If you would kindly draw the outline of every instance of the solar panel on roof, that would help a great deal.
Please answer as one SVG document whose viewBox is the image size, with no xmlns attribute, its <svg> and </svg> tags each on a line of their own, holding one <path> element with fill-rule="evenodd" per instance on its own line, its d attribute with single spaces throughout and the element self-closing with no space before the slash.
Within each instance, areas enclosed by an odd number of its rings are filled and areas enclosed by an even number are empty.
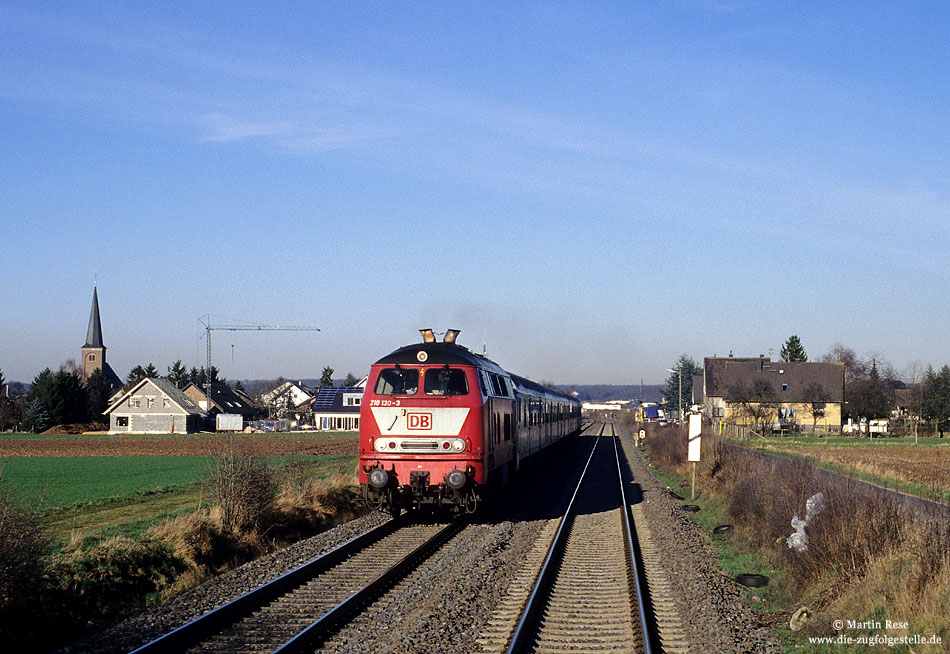
<svg viewBox="0 0 950 654">
<path fill-rule="evenodd" d="M 318 392 L 313 405 L 314 408 L 332 408 L 333 403 L 337 393 L 337 388 L 321 388 Z"/>
</svg>

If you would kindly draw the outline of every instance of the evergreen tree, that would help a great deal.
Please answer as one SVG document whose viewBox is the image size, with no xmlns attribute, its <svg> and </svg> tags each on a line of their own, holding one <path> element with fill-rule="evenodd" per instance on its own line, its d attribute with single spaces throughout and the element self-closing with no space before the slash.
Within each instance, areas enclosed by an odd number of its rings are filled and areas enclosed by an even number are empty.
<svg viewBox="0 0 950 654">
<path fill-rule="evenodd" d="M 168 367 L 168 372 L 167 379 L 179 389 L 183 389 L 189 385 L 190 381 L 187 369 L 184 367 L 181 360 L 176 360 L 173 365 Z"/>
<path fill-rule="evenodd" d="M 209 369 L 207 373 L 207 377 L 209 382 L 217 382 L 226 383 L 226 379 L 220 376 L 220 371 L 216 366 L 212 365 Z"/>
<path fill-rule="evenodd" d="M 148 378 L 155 379 L 159 377 L 160 375 L 158 371 L 150 361 L 146 367 L 145 366 L 144 372 L 144 376 Z"/>
<path fill-rule="evenodd" d="M 50 401 L 50 397 L 54 384 L 54 376 L 50 369 L 46 368 L 36 376 L 32 382 L 29 397 L 29 402 L 39 401 L 47 412 Z"/>
<path fill-rule="evenodd" d="M 667 379 L 666 386 L 662 392 L 662 401 L 660 405 L 668 416 L 678 415 L 681 401 L 684 416 L 688 414 L 692 399 L 692 388 L 693 376 L 699 369 L 693 358 L 686 354 L 682 354 L 679 358 L 674 370 Z"/>
<path fill-rule="evenodd" d="M 43 432 L 51 426 L 51 418 L 43 402 L 38 399 L 33 399 L 28 406 L 24 416 L 24 428 L 36 433 Z"/>
<path fill-rule="evenodd" d="M 79 377 L 77 372 L 68 372 L 64 369 L 55 374 L 52 388 L 49 396 L 49 400 L 46 408 L 54 424 L 69 424 L 87 421 L 89 413 L 89 396 Z"/>
<path fill-rule="evenodd" d="M 354 387 L 360 380 L 354 376 L 352 372 L 348 372 L 346 377 L 344 381 L 344 386 L 349 387 Z"/>
<path fill-rule="evenodd" d="M 196 367 L 192 367 L 189 372 L 188 379 L 189 377 L 189 382 L 198 385 L 204 384 L 207 380 L 207 376 L 203 366 L 200 370 Z"/>
<path fill-rule="evenodd" d="M 891 404 L 886 385 L 878 373 L 876 361 L 872 361 L 871 369 L 866 379 L 860 379 L 853 383 L 847 394 L 848 410 L 852 417 L 865 418 L 869 420 L 889 417 Z"/>
<path fill-rule="evenodd" d="M 126 387 L 130 388 L 136 385 L 143 379 L 147 377 L 145 369 L 141 365 L 137 365 L 132 368 L 127 377 Z"/>
<path fill-rule="evenodd" d="M 97 421 L 102 421 L 104 412 L 108 406 L 108 401 L 112 388 L 104 372 L 100 368 L 96 368 L 89 376 L 86 380 L 85 385 L 89 400 L 89 415 L 92 420 Z"/>
<path fill-rule="evenodd" d="M 334 371 L 331 367 L 327 366 L 323 369 L 319 383 L 320 387 L 332 387 L 333 385 L 332 374 L 333 376 Z"/>
<path fill-rule="evenodd" d="M 950 366 L 944 365 L 937 373 L 929 366 L 923 382 L 923 401 L 922 412 L 924 417 L 935 422 L 935 431 L 942 435 L 950 418 Z"/>
<path fill-rule="evenodd" d="M 787 340 L 780 350 L 780 355 L 783 361 L 790 362 L 806 362 L 808 358 L 799 338 L 797 335 L 792 335 Z"/>
<path fill-rule="evenodd" d="M 5 379 L 0 369 L 0 431 L 4 431 L 12 418 L 13 408 L 13 404 L 10 399 L 4 392 Z"/>
</svg>

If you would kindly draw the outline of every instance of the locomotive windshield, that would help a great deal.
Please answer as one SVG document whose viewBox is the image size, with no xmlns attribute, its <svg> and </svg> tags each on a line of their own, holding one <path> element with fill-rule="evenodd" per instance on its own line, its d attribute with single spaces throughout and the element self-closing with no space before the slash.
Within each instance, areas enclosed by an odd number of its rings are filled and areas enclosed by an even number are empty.
<svg viewBox="0 0 950 654">
<path fill-rule="evenodd" d="M 419 371 L 415 369 L 403 369 L 398 367 L 383 369 L 380 373 L 375 388 L 376 395 L 408 395 L 415 394 L 418 389 L 418 385 Z"/>
<path fill-rule="evenodd" d="M 427 395 L 449 396 L 450 395 L 466 395 L 468 392 L 468 386 L 465 374 L 463 370 L 455 369 L 450 369 L 446 367 L 439 369 L 428 369 L 425 374 L 424 381 L 424 390 Z"/>
</svg>

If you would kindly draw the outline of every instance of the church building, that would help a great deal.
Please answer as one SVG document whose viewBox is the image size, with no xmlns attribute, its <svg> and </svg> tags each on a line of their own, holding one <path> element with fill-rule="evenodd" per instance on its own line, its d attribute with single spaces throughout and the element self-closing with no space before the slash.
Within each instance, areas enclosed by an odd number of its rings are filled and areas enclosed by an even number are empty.
<svg viewBox="0 0 950 654">
<path fill-rule="evenodd" d="M 84 383 L 95 370 L 102 369 L 112 389 L 115 390 L 122 387 L 123 383 L 106 361 L 106 348 L 103 343 L 99 306 L 96 285 L 94 290 L 91 310 L 87 332 L 86 341 L 82 348 L 81 361 L 81 378 Z"/>
</svg>

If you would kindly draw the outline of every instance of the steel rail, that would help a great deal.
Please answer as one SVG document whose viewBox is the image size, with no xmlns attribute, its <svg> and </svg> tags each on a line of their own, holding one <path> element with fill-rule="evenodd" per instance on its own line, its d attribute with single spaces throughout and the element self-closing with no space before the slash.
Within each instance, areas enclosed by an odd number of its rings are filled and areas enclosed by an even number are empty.
<svg viewBox="0 0 950 654">
<path fill-rule="evenodd" d="M 569 502 L 535 584 L 514 634 L 507 653 L 513 654 L 524 650 L 531 633 L 531 627 L 535 620 L 536 615 L 543 609 L 543 592 L 548 586 L 556 571 L 556 566 L 554 562 L 566 543 L 566 536 L 569 526 L 573 521 L 573 513 L 576 499 L 583 484 L 606 425 L 603 424 L 576 486 Z"/>
<path fill-rule="evenodd" d="M 398 530 L 401 525 L 397 520 L 390 520 L 284 575 L 214 610 L 135 650 L 130 654 L 150 654 L 180 652 L 196 646 L 203 641 L 283 595 L 303 585 L 311 579 Z M 274 651 L 283 653 L 313 651 L 313 647 L 352 616 L 359 607 L 371 601 L 414 569 L 468 523 L 468 517 L 463 517 L 452 522 L 372 581 L 368 583 Z"/>
<path fill-rule="evenodd" d="M 645 580 L 641 581 L 639 572 L 640 568 L 640 563 L 635 542 L 635 530 L 630 509 L 630 505 L 627 499 L 616 433 L 612 425 L 615 457 L 617 466 L 618 480 L 624 529 L 631 566 L 633 573 L 633 579 L 640 616 L 640 624 L 643 638 L 644 654 L 652 654 L 653 646 L 658 640 L 655 630 L 650 627 L 647 618 L 647 609 L 649 605 L 648 592 L 646 588 Z"/>
<path fill-rule="evenodd" d="M 393 533 L 401 526 L 398 520 L 389 520 L 381 525 L 340 545 L 332 550 L 265 584 L 134 650 L 130 654 L 161 654 L 178 652 L 194 646 L 229 625 L 245 617 L 286 593 L 302 585 L 317 575 L 337 565 L 354 554 Z"/>
<path fill-rule="evenodd" d="M 556 575 L 556 560 L 564 550 L 569 530 L 574 521 L 575 500 L 587 476 L 588 469 L 601 438 L 608 424 L 604 422 L 564 516 L 559 527 L 507 651 L 511 654 L 528 650 L 537 616 L 544 610 L 546 592 Z M 655 632 L 648 621 L 649 599 L 639 572 L 640 568 L 635 540 L 635 531 L 626 494 L 615 428 L 611 422 L 611 437 L 614 447 L 618 487 L 626 551 L 629 558 L 628 564 L 632 570 L 635 595 L 640 616 L 640 626 L 643 636 L 644 654 L 652 654 L 658 641 Z"/>
<path fill-rule="evenodd" d="M 296 654 L 302 652 L 313 652 L 316 645 L 340 627 L 362 607 L 382 595 L 385 590 L 401 580 L 462 529 L 470 521 L 467 515 L 452 522 L 419 547 L 386 571 L 376 579 L 355 592 L 278 649 L 274 650 L 273 654 Z"/>
</svg>

